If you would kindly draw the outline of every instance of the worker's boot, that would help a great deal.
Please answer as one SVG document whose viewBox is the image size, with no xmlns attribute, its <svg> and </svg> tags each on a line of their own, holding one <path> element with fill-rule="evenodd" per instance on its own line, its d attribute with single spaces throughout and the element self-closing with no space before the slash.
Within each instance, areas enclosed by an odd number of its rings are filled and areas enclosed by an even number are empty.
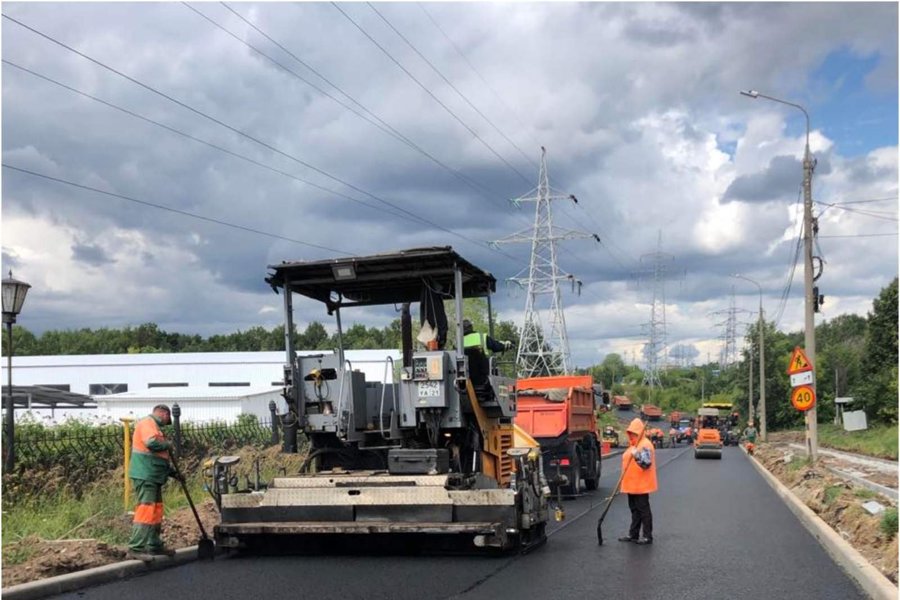
<svg viewBox="0 0 900 600">
<path fill-rule="evenodd" d="M 642 537 L 634 541 L 635 544 L 642 545 L 649 545 L 653 543 L 653 538 L 648 538 Z"/>
<path fill-rule="evenodd" d="M 154 555 L 148 552 L 129 549 L 126 553 L 126 558 L 136 560 L 140 560 L 146 562 L 153 561 Z"/>
</svg>

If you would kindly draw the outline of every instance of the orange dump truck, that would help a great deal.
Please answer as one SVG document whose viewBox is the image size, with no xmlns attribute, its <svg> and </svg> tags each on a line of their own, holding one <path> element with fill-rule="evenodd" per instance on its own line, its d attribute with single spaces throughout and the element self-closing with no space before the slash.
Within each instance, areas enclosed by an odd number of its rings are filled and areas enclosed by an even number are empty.
<svg viewBox="0 0 900 600">
<path fill-rule="evenodd" d="M 644 420 L 655 421 L 661 420 L 662 416 L 662 410 L 658 407 L 654 405 L 649 404 L 645 404 L 641 406 L 640 414 Z"/>
<path fill-rule="evenodd" d="M 582 480 L 586 489 L 596 490 L 601 473 L 600 446 L 595 417 L 596 402 L 591 376 L 573 376 L 569 375 L 521 379 L 516 382 L 517 413 L 515 423 L 529 433 L 540 444 L 543 456 L 544 469 L 552 488 L 560 484 L 562 493 L 573 495 L 580 492 Z M 565 482 L 557 481 L 557 474 L 565 475 Z"/>
</svg>

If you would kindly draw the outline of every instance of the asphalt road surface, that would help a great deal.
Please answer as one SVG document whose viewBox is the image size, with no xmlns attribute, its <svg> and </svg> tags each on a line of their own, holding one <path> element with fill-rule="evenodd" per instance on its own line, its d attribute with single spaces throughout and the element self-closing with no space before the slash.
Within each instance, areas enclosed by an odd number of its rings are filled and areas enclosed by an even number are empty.
<svg viewBox="0 0 900 600">
<path fill-rule="evenodd" d="M 213 562 L 198 562 L 57 597 L 102 600 L 179 598 L 252 599 L 416 599 L 585 599 L 603 597 L 638 599 L 777 599 L 844 600 L 867 597 L 837 566 L 751 466 L 747 457 L 737 448 L 726 448 L 722 460 L 695 460 L 690 447 L 657 450 L 659 492 L 651 496 L 655 543 L 650 547 L 618 542 L 616 538 L 626 532 L 630 518 L 625 496 L 617 498 L 603 524 L 604 546 L 596 544 L 596 523 L 606 498 L 618 478 L 620 457 L 607 460 L 599 490 L 566 503 L 566 520 L 550 525 L 548 544 L 528 554 L 503 557 L 439 556 L 282 556 L 219 558 Z"/>
</svg>

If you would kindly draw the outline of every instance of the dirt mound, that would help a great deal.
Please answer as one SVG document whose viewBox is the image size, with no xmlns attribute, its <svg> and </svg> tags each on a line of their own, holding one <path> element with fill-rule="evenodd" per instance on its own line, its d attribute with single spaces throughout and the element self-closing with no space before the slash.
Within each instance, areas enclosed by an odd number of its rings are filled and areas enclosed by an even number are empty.
<svg viewBox="0 0 900 600">
<path fill-rule="evenodd" d="M 897 533 L 886 535 L 881 529 L 881 517 L 869 514 L 861 505 L 872 497 L 870 492 L 834 475 L 829 471 L 818 466 L 813 467 L 806 462 L 804 454 L 788 447 L 785 440 L 780 443 L 759 444 L 755 453 L 756 458 L 812 510 L 894 583 L 898 583 L 898 544 Z M 877 501 L 886 506 L 897 508 L 888 499 L 878 496 Z"/>
<path fill-rule="evenodd" d="M 125 548 L 113 546 L 91 539 L 48 541 L 30 537 L 9 546 L 16 546 L 15 550 L 28 552 L 32 557 L 17 565 L 3 565 L 2 584 L 3 588 L 26 582 L 91 568 L 119 561 L 125 559 Z"/>
</svg>

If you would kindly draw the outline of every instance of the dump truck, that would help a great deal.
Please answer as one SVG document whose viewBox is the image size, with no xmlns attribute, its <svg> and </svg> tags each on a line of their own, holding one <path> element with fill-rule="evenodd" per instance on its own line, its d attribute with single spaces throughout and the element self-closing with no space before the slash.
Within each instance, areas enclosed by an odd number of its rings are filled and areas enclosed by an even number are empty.
<svg viewBox="0 0 900 600">
<path fill-rule="evenodd" d="M 518 413 L 514 421 L 540 444 L 546 476 L 553 492 L 559 485 L 563 494 L 570 496 L 580 494 L 582 480 L 587 491 L 597 489 L 601 473 L 600 442 L 595 415 L 597 404 L 591 375 L 564 375 L 519 379 L 515 385 Z"/>
<path fill-rule="evenodd" d="M 632 411 L 632 401 L 627 396 L 621 395 L 613 396 L 613 403 L 618 410 L 628 411 Z"/>
<path fill-rule="evenodd" d="M 235 457 L 223 457 L 213 462 L 211 490 L 222 516 L 213 533 L 218 546 L 245 551 L 266 551 L 275 546 L 300 553 L 325 548 L 382 551 L 394 543 L 407 550 L 420 542 L 426 547 L 457 552 L 501 552 L 527 549 L 543 542 L 549 514 L 549 491 L 537 442 L 514 424 L 517 406 L 513 379 L 502 377 L 481 348 L 463 348 L 462 308 L 464 298 L 488 298 L 496 290 L 496 279 L 447 247 L 428 247 L 383 254 L 313 261 L 284 262 L 270 266 L 266 281 L 283 299 L 286 353 L 283 395 L 288 408 L 280 417 L 285 452 L 298 451 L 298 434 L 308 440 L 309 453 L 299 471 L 275 478 L 260 490 L 233 490 Z M 338 343 L 342 338 L 342 317 L 349 308 L 383 306 L 400 308 L 402 363 L 386 359 L 382 381 L 371 381 L 347 359 L 340 344 L 335 352 L 299 357 L 294 348 L 294 296 L 318 301 L 335 320 Z M 418 302 L 422 328 L 417 340 L 432 351 L 413 347 L 411 304 Z"/>
<path fill-rule="evenodd" d="M 662 410 L 658 407 L 654 405 L 649 404 L 645 404 L 641 406 L 640 413 L 642 419 L 646 421 L 657 421 L 661 419 L 662 415 Z"/>
</svg>

